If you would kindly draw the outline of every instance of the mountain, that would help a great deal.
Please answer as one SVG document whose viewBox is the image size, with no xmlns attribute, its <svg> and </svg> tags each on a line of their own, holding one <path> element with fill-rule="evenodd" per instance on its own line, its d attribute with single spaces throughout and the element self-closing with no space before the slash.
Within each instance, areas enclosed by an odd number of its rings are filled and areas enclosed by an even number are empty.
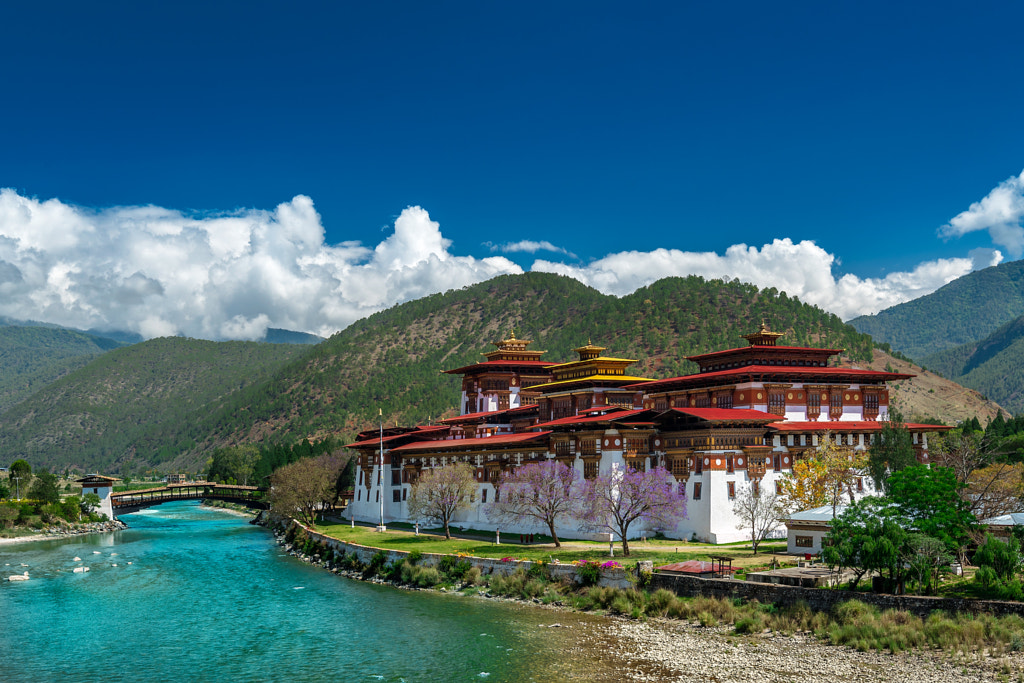
<svg viewBox="0 0 1024 683">
<path fill-rule="evenodd" d="M 377 422 L 379 408 L 388 423 L 419 423 L 456 413 L 460 380 L 441 371 L 479 361 L 494 341 L 513 333 L 546 351 L 544 359 L 555 363 L 575 358 L 572 349 L 591 341 L 607 348 L 608 355 L 638 359 L 634 374 L 655 378 L 679 375 L 697 370 L 684 356 L 747 344 L 740 336 L 755 330 L 763 319 L 774 330 L 786 333 L 782 343 L 846 349 L 843 362 L 863 365 L 880 362 L 870 339 L 832 315 L 771 289 L 759 290 L 752 285 L 693 277 L 664 279 L 621 298 L 605 295 L 572 279 L 551 274 L 533 273 L 498 277 L 487 282 L 406 303 L 357 322 L 314 347 L 156 340 L 106 354 L 0 417 L 0 453 L 52 464 L 69 463 L 110 472 L 155 468 L 195 470 L 215 447 L 241 442 L 286 443 L 329 436 L 347 438 Z M 961 419 L 935 405 L 920 409 L 911 401 L 906 414 Z M 945 381 L 951 395 L 965 391 Z M 972 414 L 985 415 L 977 399 Z M 288 350 L 288 356 L 274 354 L 270 349 Z M 230 353 L 217 348 L 237 345 Z"/>
<path fill-rule="evenodd" d="M 923 363 L 964 386 L 976 389 L 1016 414 L 1024 413 L 1024 315 L 1004 325 L 977 343 L 969 343 L 926 356 L 921 359 Z"/>
<path fill-rule="evenodd" d="M 111 351 L 100 355 L 0 414 L 0 451 L 8 461 L 25 457 L 33 466 L 62 467 L 72 465 L 84 470 L 118 472 L 144 469 L 169 453 L 192 448 L 192 440 L 207 436 L 193 429 L 228 396 L 254 383 L 263 382 L 285 363 L 301 354 L 307 347 L 249 342 L 214 342 L 182 338 L 160 338 Z"/>
<path fill-rule="evenodd" d="M 5 320 L 0 326 L 0 414 L 40 389 L 72 371 L 83 366 L 99 355 L 121 346 L 116 340 L 57 327 L 41 326 L 15 326 L 12 321 Z"/>
<path fill-rule="evenodd" d="M 1024 259 L 979 270 L 959 278 L 928 295 L 890 308 L 872 316 L 863 316 L 850 320 L 849 324 L 859 331 L 870 335 L 878 342 L 887 343 L 897 351 L 919 361 L 930 355 L 967 344 L 979 342 L 1002 326 L 1024 314 Z"/>
<path fill-rule="evenodd" d="M 299 332 L 284 329 L 268 328 L 262 340 L 267 343 L 284 344 L 313 345 L 322 342 L 323 338 L 309 333 Z"/>
</svg>

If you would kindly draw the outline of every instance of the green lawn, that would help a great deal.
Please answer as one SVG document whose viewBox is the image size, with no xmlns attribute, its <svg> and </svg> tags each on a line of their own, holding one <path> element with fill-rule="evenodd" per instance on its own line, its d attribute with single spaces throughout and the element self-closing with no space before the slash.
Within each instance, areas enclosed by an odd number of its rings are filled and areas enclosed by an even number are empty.
<svg viewBox="0 0 1024 683">
<path fill-rule="evenodd" d="M 511 557 L 517 559 L 550 561 L 556 559 L 563 563 L 584 560 L 608 561 L 609 557 L 608 543 L 577 540 L 562 540 L 562 548 L 556 548 L 547 536 L 535 535 L 533 545 L 519 544 L 519 534 L 504 534 L 501 545 L 495 545 L 493 532 L 465 532 L 460 538 L 444 539 L 442 529 L 423 530 L 418 537 L 405 525 L 389 525 L 387 531 L 382 534 L 370 527 L 358 526 L 351 528 L 348 522 L 323 522 L 317 526 L 317 531 L 338 540 L 380 548 L 408 551 L 418 550 L 424 553 L 452 554 L 461 553 L 487 558 Z M 734 567 L 746 567 L 764 565 L 771 561 L 771 552 L 785 552 L 785 543 L 762 544 L 757 556 L 741 544 L 721 545 L 701 544 L 675 540 L 649 540 L 643 543 L 631 541 L 628 561 L 651 560 L 657 565 L 694 559 L 709 560 L 712 555 L 732 558 Z M 615 559 L 624 562 L 620 543 L 615 543 Z M 795 560 L 786 555 L 777 559 L 792 564 Z"/>
</svg>

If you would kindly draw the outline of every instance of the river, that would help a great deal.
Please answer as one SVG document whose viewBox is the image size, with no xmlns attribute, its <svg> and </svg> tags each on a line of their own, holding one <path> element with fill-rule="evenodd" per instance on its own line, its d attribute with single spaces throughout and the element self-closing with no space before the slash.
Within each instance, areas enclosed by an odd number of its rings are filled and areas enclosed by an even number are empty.
<svg viewBox="0 0 1024 683">
<path fill-rule="evenodd" d="M 7 683 L 50 681 L 278 681 L 621 681 L 645 665 L 619 659 L 601 618 L 429 591 L 408 591 L 343 579 L 283 553 L 267 530 L 248 524 L 246 518 L 187 502 L 166 503 L 123 518 L 131 528 L 120 532 L 0 546 L 0 575 L 30 573 L 30 581 L 0 583 L 0 679 Z M 73 573 L 76 566 L 89 566 L 90 572 Z"/>
</svg>

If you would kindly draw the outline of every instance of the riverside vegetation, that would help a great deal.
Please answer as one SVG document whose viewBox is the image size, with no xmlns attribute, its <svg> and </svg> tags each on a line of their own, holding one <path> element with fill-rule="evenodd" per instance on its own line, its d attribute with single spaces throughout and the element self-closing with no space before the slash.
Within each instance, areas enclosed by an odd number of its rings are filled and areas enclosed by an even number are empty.
<svg viewBox="0 0 1024 683">
<path fill-rule="evenodd" d="M 329 570 L 350 578 L 380 582 L 402 587 L 451 591 L 464 595 L 521 600 L 537 604 L 643 620 L 662 618 L 687 622 L 696 627 L 719 633 L 724 626 L 733 636 L 758 636 L 767 633 L 810 636 L 829 644 L 849 647 L 862 652 L 878 650 L 896 653 L 907 651 L 938 651 L 948 655 L 978 653 L 999 657 L 1024 651 L 1024 619 L 1017 615 L 1004 616 L 953 614 L 937 611 L 924 618 L 900 610 L 882 610 L 852 598 L 828 612 L 812 610 L 805 602 L 783 607 L 751 601 L 705 597 L 685 598 L 665 589 L 647 590 L 648 577 L 635 570 L 629 589 L 597 586 L 603 568 L 620 565 L 615 561 L 574 560 L 574 575 L 554 577 L 551 562 L 534 561 L 528 570 L 520 568 L 508 575 L 482 573 L 461 553 L 444 556 L 435 567 L 422 564 L 423 552 L 415 548 L 401 561 L 389 562 L 385 549 L 380 549 L 365 563 L 352 552 L 336 551 L 308 534 L 302 527 L 292 525 L 277 538 L 291 552 Z M 492 546 L 491 557 L 501 551 L 520 554 L 513 546 Z M 408 550 L 410 544 L 396 537 L 389 545 Z M 340 526 L 325 529 L 331 536 L 340 536 Z M 438 541 L 420 536 L 427 542 L 431 548 Z M 377 532 L 360 531 L 356 537 L 373 534 Z M 532 548 L 532 555 L 549 550 Z M 736 549 L 737 556 L 748 554 Z"/>
</svg>

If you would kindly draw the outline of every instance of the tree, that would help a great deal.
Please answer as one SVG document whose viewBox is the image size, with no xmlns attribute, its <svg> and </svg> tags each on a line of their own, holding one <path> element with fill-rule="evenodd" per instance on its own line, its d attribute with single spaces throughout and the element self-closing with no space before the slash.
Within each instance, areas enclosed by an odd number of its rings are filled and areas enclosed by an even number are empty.
<svg viewBox="0 0 1024 683">
<path fill-rule="evenodd" d="M 60 502 L 59 484 L 57 475 L 46 471 L 42 471 L 37 473 L 36 477 L 29 494 L 31 498 L 40 503 L 47 504 L 55 504 Z"/>
<path fill-rule="evenodd" d="M 823 506 L 828 502 L 826 486 L 827 467 L 821 459 L 814 457 L 802 459 L 793 464 L 792 473 L 787 473 L 781 481 L 782 493 L 782 500 L 788 510 L 793 512 L 812 509 Z"/>
<path fill-rule="evenodd" d="M 985 542 L 980 545 L 972 560 L 976 566 L 989 568 L 994 579 L 1003 582 L 1014 580 L 1024 564 L 1024 557 L 1022 557 L 1018 540 L 1012 535 L 1005 541 L 995 538 L 990 534 L 985 534 Z"/>
<path fill-rule="evenodd" d="M 246 486 L 253 474 L 260 457 L 259 451 L 254 445 L 244 444 L 217 449 L 210 460 L 207 477 L 208 481 L 220 481 L 239 484 Z"/>
<path fill-rule="evenodd" d="M 958 481 L 965 484 L 973 472 L 978 469 L 984 467 L 991 462 L 992 458 L 983 433 L 979 431 L 972 431 L 961 428 L 951 431 L 940 438 L 934 440 L 930 453 L 932 463 L 951 468 L 954 472 Z"/>
<path fill-rule="evenodd" d="M 326 455 L 315 458 L 304 458 L 277 470 L 271 476 L 270 502 L 273 511 L 288 517 L 298 516 L 300 520 L 309 526 L 314 527 L 317 512 L 322 510 L 338 479 L 339 473 L 347 465 L 348 459 L 340 456 Z"/>
<path fill-rule="evenodd" d="M 948 569 L 954 558 L 942 541 L 926 534 L 910 534 L 907 546 L 908 555 L 904 558 L 907 571 L 916 578 L 918 593 L 933 594 L 933 579 L 937 573 Z"/>
<path fill-rule="evenodd" d="M 904 425 L 901 412 L 893 405 L 889 411 L 889 422 L 884 422 L 876 438 L 869 448 L 866 465 L 877 491 L 887 491 L 887 479 L 890 474 L 918 464 L 911 435 Z"/>
<path fill-rule="evenodd" d="M 1024 463 L 1013 463 L 998 462 L 972 471 L 969 475 L 960 496 L 968 503 L 970 512 L 979 520 L 1016 512 L 1021 508 L 1021 501 L 1024 497 Z"/>
<path fill-rule="evenodd" d="M 577 470 L 556 460 L 548 460 L 543 462 L 528 464 L 502 476 L 498 484 L 500 495 L 488 508 L 488 516 L 506 523 L 517 524 L 540 523 L 547 527 L 556 547 L 561 547 L 556 530 L 556 525 L 560 519 L 574 516 L 578 506 L 581 487 Z"/>
<path fill-rule="evenodd" d="M 891 474 L 889 478 L 889 499 L 916 530 L 941 540 L 950 551 L 960 554 L 969 534 L 976 525 L 976 520 L 969 510 L 969 503 L 962 498 L 959 492 L 962 487 L 957 481 L 953 470 L 947 467 L 916 465 Z"/>
<path fill-rule="evenodd" d="M 737 494 L 732 508 L 741 522 L 736 528 L 741 530 L 746 529 L 750 531 L 753 552 L 756 556 L 760 542 L 767 538 L 768 534 L 779 526 L 779 520 L 786 511 L 781 499 L 773 492 L 755 491 L 753 486 L 744 488 Z"/>
<path fill-rule="evenodd" d="M 465 463 L 456 463 L 422 472 L 412 487 L 408 507 L 410 516 L 416 519 L 423 518 L 443 525 L 446 539 L 451 539 L 449 523 L 456 513 L 469 507 L 476 484 L 473 468 Z"/>
<path fill-rule="evenodd" d="M 831 568 L 838 570 L 851 569 L 855 573 L 848 586 L 853 591 L 864 575 L 870 572 L 888 574 L 889 581 L 898 586 L 902 581 L 904 565 L 902 558 L 908 554 L 907 547 L 909 537 L 905 522 L 888 502 L 880 497 L 867 497 L 850 505 L 839 515 L 833 518 L 822 549 L 822 559 Z"/>
<path fill-rule="evenodd" d="M 857 477 L 863 474 L 867 466 L 867 458 L 864 452 L 842 447 L 837 444 L 830 432 L 826 431 L 819 439 L 819 443 L 814 457 L 820 460 L 824 467 L 823 483 L 826 503 L 832 506 L 834 515 L 842 499 L 843 493 L 847 491 L 851 505 L 855 501 L 854 486 Z"/>
<path fill-rule="evenodd" d="M 658 467 L 645 471 L 627 468 L 614 468 L 607 474 L 598 476 L 585 482 L 583 493 L 583 521 L 580 528 L 594 531 L 607 530 L 620 536 L 624 554 L 629 556 L 628 530 L 633 521 L 642 520 L 655 529 L 670 528 L 686 517 L 686 496 L 677 489 L 674 478 L 665 468 Z"/>
<path fill-rule="evenodd" d="M 11 463 L 9 470 L 9 480 L 15 483 L 15 489 L 17 493 L 26 492 L 29 490 L 32 482 L 32 469 L 30 464 L 22 458 Z"/>
</svg>

